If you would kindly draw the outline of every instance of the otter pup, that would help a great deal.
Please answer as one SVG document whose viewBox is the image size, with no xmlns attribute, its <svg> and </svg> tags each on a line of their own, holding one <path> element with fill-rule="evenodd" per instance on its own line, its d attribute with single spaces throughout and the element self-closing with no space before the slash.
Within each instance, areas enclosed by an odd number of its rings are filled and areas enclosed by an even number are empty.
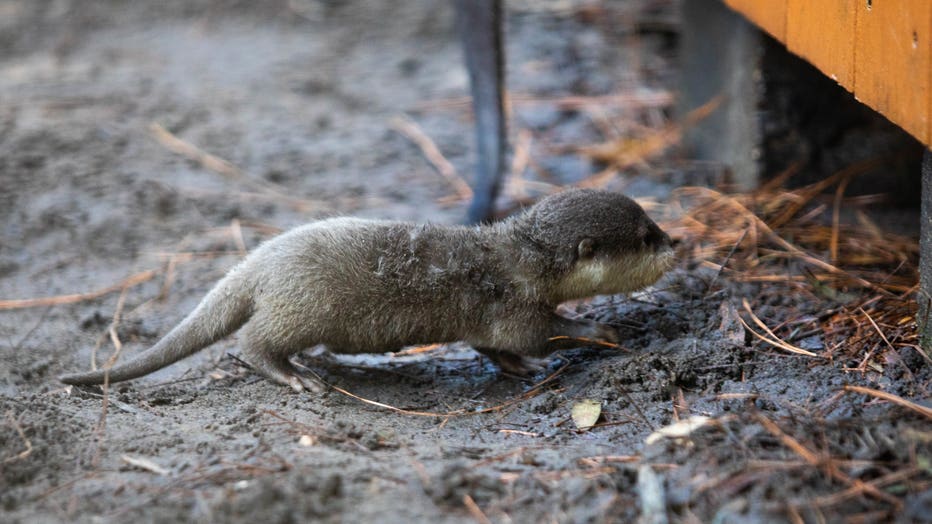
<svg viewBox="0 0 932 524">
<path fill-rule="evenodd" d="M 554 313 L 560 302 L 597 295 L 630 292 L 654 283 L 674 262 L 670 239 L 634 201 L 620 194 L 593 190 L 570 190 L 546 198 L 520 214 L 496 224 L 480 226 L 448 226 L 350 218 L 327 219 L 301 226 L 263 243 L 234 268 L 205 296 L 195 310 L 150 349 L 110 369 L 61 376 L 62 383 L 88 385 L 129 380 L 156 371 L 192 354 L 243 327 L 242 355 L 267 379 L 299 390 L 320 390 L 320 383 L 297 370 L 288 357 L 318 343 L 337 353 L 387 352 L 418 344 L 464 341 L 509 371 L 520 373 L 534 369 L 526 357 L 542 357 L 559 348 L 550 339 L 558 336 L 616 341 L 613 329 L 593 321 L 568 319 Z"/>
</svg>

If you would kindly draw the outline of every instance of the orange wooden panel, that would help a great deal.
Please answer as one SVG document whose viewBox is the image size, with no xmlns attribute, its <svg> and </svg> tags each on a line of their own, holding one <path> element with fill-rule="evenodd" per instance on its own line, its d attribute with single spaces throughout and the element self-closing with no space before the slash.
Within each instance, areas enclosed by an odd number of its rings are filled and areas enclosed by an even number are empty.
<svg viewBox="0 0 932 524">
<path fill-rule="evenodd" d="M 932 5 L 929 0 L 859 0 L 856 25 L 857 43 L 855 58 L 855 95 L 859 100 L 875 109 L 928 145 L 932 145 L 932 58 Z"/>
<path fill-rule="evenodd" d="M 855 30 L 857 6 L 867 0 L 787 0 L 786 45 L 789 50 L 804 58 L 847 89 L 853 91 L 855 86 Z"/>
<path fill-rule="evenodd" d="M 728 6 L 742 14 L 757 25 L 779 40 L 785 42 L 786 28 L 786 0 L 724 0 Z"/>
</svg>

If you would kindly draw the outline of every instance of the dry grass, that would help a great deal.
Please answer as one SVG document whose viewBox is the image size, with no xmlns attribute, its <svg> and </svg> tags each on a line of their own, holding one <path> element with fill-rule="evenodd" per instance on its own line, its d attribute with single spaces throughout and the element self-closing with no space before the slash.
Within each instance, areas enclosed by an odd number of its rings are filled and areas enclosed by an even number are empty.
<svg viewBox="0 0 932 524">
<path fill-rule="evenodd" d="M 898 360 L 899 351 L 918 351 L 928 363 L 929 358 L 918 346 L 915 292 L 918 284 L 918 242 L 914 239 L 885 232 L 859 209 L 855 209 L 856 223 L 843 223 L 839 209 L 847 204 L 841 195 L 849 179 L 874 165 L 873 161 L 855 165 L 817 183 L 793 190 L 780 187 L 784 175 L 752 193 L 731 193 L 703 187 L 684 187 L 675 191 L 663 227 L 682 243 L 682 252 L 692 264 L 716 270 L 724 279 L 757 284 L 758 296 L 744 297 L 749 330 L 770 344 L 791 352 L 829 359 L 858 357 L 861 362 L 857 371 L 880 370 L 884 363 Z M 808 305 L 791 318 L 760 318 L 754 310 L 762 304 L 778 302 L 778 296 L 792 296 L 795 302 Z M 825 347 L 820 351 L 801 350 L 794 342 L 813 335 L 821 335 Z M 834 198 L 822 196 L 833 184 L 837 187 Z"/>
</svg>

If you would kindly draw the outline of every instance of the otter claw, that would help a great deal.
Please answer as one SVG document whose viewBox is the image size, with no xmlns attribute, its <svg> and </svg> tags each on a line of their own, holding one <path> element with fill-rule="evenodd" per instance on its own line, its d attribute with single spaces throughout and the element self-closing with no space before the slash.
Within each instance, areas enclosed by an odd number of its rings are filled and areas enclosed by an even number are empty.
<svg viewBox="0 0 932 524">
<path fill-rule="evenodd" d="M 296 368 L 294 373 L 288 375 L 287 381 L 289 386 L 295 391 L 299 393 L 306 391 L 312 393 L 322 393 L 325 389 L 325 385 L 320 379 L 306 374 L 311 372 L 305 368 Z"/>
<path fill-rule="evenodd" d="M 295 376 L 288 377 L 288 385 L 297 393 L 302 393 L 305 388 L 302 382 L 299 378 Z"/>
<path fill-rule="evenodd" d="M 324 391 L 324 386 L 315 379 L 296 375 L 290 375 L 287 380 L 288 384 L 295 392 L 300 393 L 307 391 L 313 393 L 320 393 Z"/>
</svg>

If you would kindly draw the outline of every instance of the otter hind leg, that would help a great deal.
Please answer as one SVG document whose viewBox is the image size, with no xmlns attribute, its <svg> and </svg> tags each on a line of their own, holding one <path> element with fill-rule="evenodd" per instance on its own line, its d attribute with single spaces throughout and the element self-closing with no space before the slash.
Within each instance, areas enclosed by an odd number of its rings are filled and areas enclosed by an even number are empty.
<svg viewBox="0 0 932 524">
<path fill-rule="evenodd" d="M 266 354 L 243 350 L 246 354 L 245 360 L 252 366 L 257 373 L 278 384 L 290 387 L 297 392 L 309 391 L 315 393 L 321 393 L 325 388 L 324 384 L 318 379 L 298 368 L 286 357 L 270 357 Z"/>
<path fill-rule="evenodd" d="M 244 335 L 244 342 L 242 351 L 245 359 L 259 374 L 276 383 L 290 387 L 297 392 L 307 391 L 318 393 L 324 391 L 325 385 L 319 378 L 312 376 L 311 371 L 300 369 L 291 362 L 289 357 L 303 349 L 305 345 L 296 340 L 290 341 L 278 340 L 273 343 L 269 342 L 268 338 L 263 336 L 257 328 L 247 325 Z"/>
</svg>

